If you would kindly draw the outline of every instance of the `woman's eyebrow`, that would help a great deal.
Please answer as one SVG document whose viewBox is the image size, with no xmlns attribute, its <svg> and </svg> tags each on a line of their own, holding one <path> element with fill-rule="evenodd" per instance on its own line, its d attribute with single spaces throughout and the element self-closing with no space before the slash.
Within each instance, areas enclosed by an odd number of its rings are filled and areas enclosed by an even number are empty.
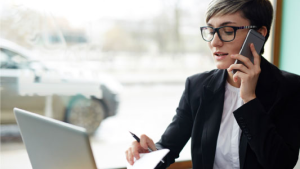
<svg viewBox="0 0 300 169">
<path fill-rule="evenodd" d="M 222 23 L 218 26 L 225 26 L 229 24 L 234 24 L 236 23 L 231 21 L 227 21 Z M 213 25 L 209 23 L 207 23 L 208 26 L 212 26 L 213 28 Z"/>
<path fill-rule="evenodd" d="M 229 22 L 225 22 L 221 24 L 219 25 L 221 26 L 225 26 L 229 24 L 234 24 L 236 22 L 227 21 Z"/>
</svg>

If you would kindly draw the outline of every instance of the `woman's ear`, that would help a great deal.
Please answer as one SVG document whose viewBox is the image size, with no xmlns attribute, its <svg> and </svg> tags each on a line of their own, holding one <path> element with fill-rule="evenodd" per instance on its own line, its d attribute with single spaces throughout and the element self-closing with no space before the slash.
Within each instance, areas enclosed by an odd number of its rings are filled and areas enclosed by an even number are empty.
<svg viewBox="0 0 300 169">
<path fill-rule="evenodd" d="M 257 31 L 265 37 L 266 36 L 268 31 L 267 30 L 266 26 L 263 26 Z"/>
</svg>

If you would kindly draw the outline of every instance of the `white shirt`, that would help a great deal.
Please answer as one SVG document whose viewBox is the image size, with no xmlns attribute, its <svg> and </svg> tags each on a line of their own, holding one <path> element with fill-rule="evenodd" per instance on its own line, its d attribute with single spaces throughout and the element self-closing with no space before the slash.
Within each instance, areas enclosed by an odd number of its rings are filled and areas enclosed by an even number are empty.
<svg viewBox="0 0 300 169">
<path fill-rule="evenodd" d="M 222 118 L 218 137 L 215 157 L 213 169 L 240 169 L 239 152 L 239 143 L 241 132 L 239 127 L 233 114 L 233 110 L 234 111 L 242 105 L 243 105 L 243 101 L 240 96 L 240 89 L 232 86 L 226 81 L 224 104 Z"/>
</svg>

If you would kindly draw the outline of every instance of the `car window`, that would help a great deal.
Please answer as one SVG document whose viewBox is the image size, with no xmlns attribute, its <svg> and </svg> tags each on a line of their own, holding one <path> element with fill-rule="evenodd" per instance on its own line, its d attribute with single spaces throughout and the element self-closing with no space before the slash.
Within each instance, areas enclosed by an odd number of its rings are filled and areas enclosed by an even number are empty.
<svg viewBox="0 0 300 169">
<path fill-rule="evenodd" d="M 7 49 L 1 48 L 0 60 L 1 62 L 0 68 L 5 69 L 21 69 L 28 68 L 28 60 L 23 56 L 15 52 L 11 51 Z"/>
</svg>

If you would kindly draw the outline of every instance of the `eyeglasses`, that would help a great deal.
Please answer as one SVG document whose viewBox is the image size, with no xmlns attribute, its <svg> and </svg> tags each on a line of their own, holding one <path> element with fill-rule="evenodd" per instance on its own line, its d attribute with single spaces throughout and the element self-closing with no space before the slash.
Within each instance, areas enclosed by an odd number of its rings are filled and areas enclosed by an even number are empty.
<svg viewBox="0 0 300 169">
<path fill-rule="evenodd" d="M 255 26 L 243 26 L 239 27 L 231 26 L 223 26 L 218 28 L 214 28 L 209 26 L 202 26 L 204 27 L 200 27 L 200 29 L 202 36 L 203 39 L 208 42 L 212 41 L 213 37 L 214 39 L 214 35 L 217 31 L 217 33 L 220 39 L 224 42 L 229 42 L 234 40 L 236 35 L 236 31 L 239 29 L 252 29 L 257 27 Z"/>
</svg>

